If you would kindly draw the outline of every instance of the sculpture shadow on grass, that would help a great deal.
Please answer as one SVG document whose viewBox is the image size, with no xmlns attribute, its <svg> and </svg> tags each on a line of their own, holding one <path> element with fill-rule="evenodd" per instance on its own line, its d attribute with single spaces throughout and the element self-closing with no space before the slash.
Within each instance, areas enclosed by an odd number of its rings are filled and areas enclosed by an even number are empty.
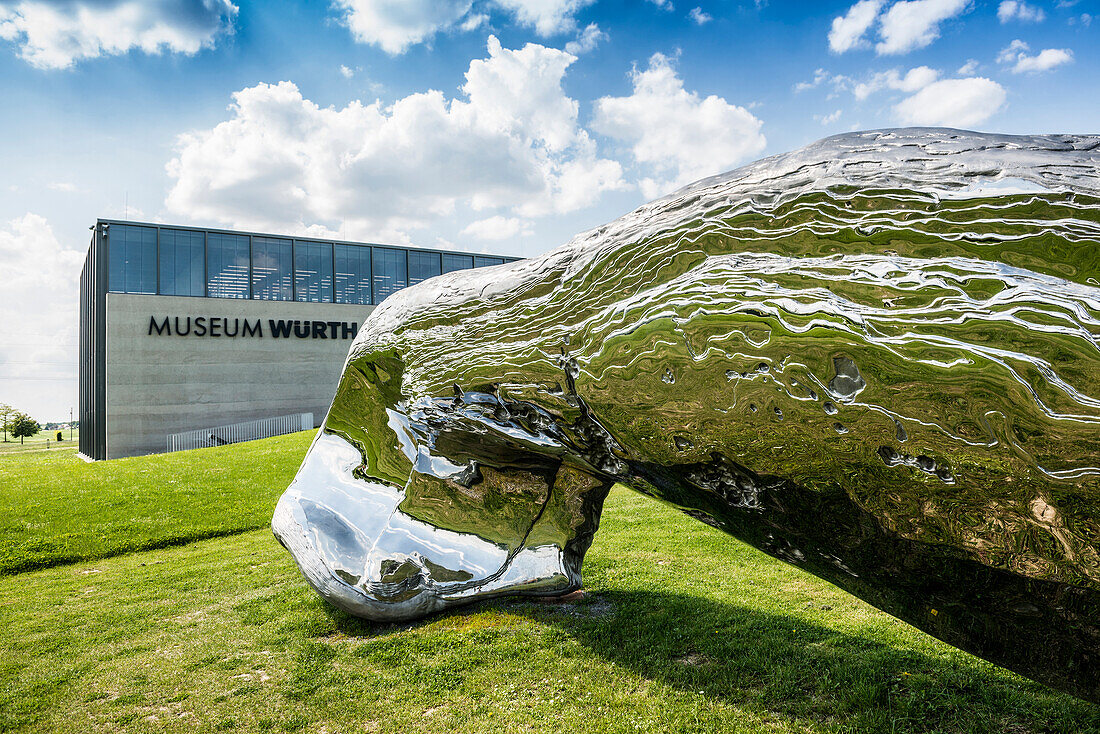
<svg viewBox="0 0 1100 734">
<path fill-rule="evenodd" d="M 759 708 L 792 719 L 854 728 L 860 732 L 995 731 L 1100 732 L 1100 708 L 1057 692 L 934 642 L 940 651 L 931 653 L 825 627 L 802 618 L 692 595 L 660 591 L 621 590 L 591 593 L 576 603 L 545 604 L 517 598 L 484 601 L 421 621 L 401 624 L 369 622 L 328 606 L 321 607 L 336 630 L 352 638 L 399 641 L 396 632 L 460 620 L 491 610 L 527 617 L 541 624 L 556 627 L 597 656 L 649 680 L 730 704 Z M 420 636 L 414 644 L 422 651 L 429 642 Z"/>
</svg>

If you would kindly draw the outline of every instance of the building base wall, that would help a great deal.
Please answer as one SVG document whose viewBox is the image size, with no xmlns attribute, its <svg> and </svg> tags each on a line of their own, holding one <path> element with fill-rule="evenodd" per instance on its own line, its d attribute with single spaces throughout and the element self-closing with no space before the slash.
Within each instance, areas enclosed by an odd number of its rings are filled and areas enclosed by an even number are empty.
<svg viewBox="0 0 1100 734">
<path fill-rule="evenodd" d="M 373 306 L 120 294 L 106 294 L 106 458 L 118 458 L 166 451 L 167 434 L 302 412 L 312 412 L 318 426 L 328 412 L 353 337 Z"/>
</svg>

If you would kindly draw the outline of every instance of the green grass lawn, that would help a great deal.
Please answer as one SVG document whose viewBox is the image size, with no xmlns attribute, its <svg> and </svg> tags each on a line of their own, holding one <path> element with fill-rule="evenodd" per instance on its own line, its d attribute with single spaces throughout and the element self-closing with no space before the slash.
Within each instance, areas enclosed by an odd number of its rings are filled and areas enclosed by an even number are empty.
<svg viewBox="0 0 1100 734">
<path fill-rule="evenodd" d="M 195 451 L 86 463 L 71 451 L 0 455 L 0 576 L 80 560 L 94 559 L 266 527 L 275 503 L 293 477 L 315 432 L 307 431 L 260 441 Z"/>
<path fill-rule="evenodd" d="M 1100 708 L 1059 694 L 955 650 L 830 586 L 647 498 L 616 488 L 608 499 L 601 529 L 584 565 L 588 597 L 574 604 L 543 604 L 518 600 L 487 602 L 406 625 L 373 625 L 344 616 L 323 603 L 303 581 L 290 559 L 266 529 L 0 577 L 0 730 L 56 731 L 551 732 L 1100 732 Z M 225 522 L 224 531 L 265 523 L 278 495 L 305 449 L 308 436 L 289 436 L 241 446 L 99 464 L 36 463 L 53 500 L 42 506 L 57 514 L 65 485 L 110 496 L 72 528 L 94 537 L 98 522 L 129 528 L 130 544 L 180 542 L 170 531 L 178 524 L 206 528 Z M 31 520 L 39 510 L 17 502 L 4 484 L 5 513 Z M 164 495 L 177 499 L 152 523 L 148 509 Z M 23 475 L 24 500 L 33 496 L 33 468 Z M 122 544 L 99 546 L 104 556 L 126 546 L 122 531 L 113 534 Z M 220 499 L 194 496 L 207 485 Z M 38 533 L 48 538 L 54 527 L 46 522 Z"/>
<path fill-rule="evenodd" d="M 63 441 L 59 443 L 55 440 L 57 431 L 40 431 L 34 436 L 25 438 L 21 440 L 9 437 L 7 442 L 0 441 L 0 455 L 7 453 L 16 453 L 26 451 L 32 451 L 62 449 L 77 449 L 79 440 L 79 429 L 74 429 L 71 433 L 71 440 L 69 430 L 62 431 Z"/>
</svg>

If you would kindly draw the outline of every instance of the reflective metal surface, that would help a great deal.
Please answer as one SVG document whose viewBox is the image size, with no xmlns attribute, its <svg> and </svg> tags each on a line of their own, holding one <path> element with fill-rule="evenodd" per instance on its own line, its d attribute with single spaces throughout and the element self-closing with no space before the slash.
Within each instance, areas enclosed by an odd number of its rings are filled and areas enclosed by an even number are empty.
<svg viewBox="0 0 1100 734">
<path fill-rule="evenodd" d="M 609 484 L 620 481 L 833 583 L 953 645 L 1082 697 L 1100 701 L 1100 137 L 1019 137 L 921 129 L 849 133 L 700 182 L 530 261 L 434 278 L 390 297 L 372 314 L 356 340 L 323 430 L 276 511 L 272 526 L 314 587 L 335 605 L 371 619 L 405 619 L 498 593 L 554 594 L 575 589 Z"/>
</svg>

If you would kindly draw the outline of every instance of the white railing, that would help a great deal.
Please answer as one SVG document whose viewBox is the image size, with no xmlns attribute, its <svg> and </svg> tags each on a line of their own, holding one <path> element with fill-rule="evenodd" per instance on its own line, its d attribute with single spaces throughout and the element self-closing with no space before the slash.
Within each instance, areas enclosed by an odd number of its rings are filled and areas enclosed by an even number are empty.
<svg viewBox="0 0 1100 734">
<path fill-rule="evenodd" d="M 261 419 L 229 425 L 188 431 L 167 435 L 167 452 L 171 452 L 222 445 L 258 439 L 300 431 L 311 430 L 314 426 L 312 413 L 297 413 L 290 415 Z"/>
</svg>

